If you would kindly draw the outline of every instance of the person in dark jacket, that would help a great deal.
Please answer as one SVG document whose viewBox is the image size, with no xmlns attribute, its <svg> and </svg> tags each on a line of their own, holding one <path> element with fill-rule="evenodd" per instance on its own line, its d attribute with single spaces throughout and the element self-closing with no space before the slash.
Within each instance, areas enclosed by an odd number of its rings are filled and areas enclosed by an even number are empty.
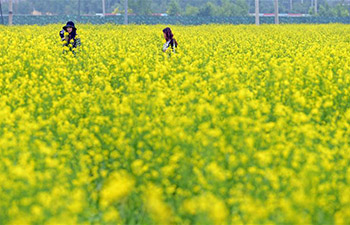
<svg viewBox="0 0 350 225">
<path fill-rule="evenodd" d="M 74 55 L 76 55 L 76 50 L 80 45 L 81 47 L 81 42 L 79 36 L 76 31 L 77 31 L 77 27 L 76 29 L 74 22 L 70 21 L 67 22 L 67 23 L 60 32 L 59 34 L 61 38 L 63 45 L 64 49 L 64 53 L 68 50 L 72 52 L 73 52 Z"/>
<path fill-rule="evenodd" d="M 166 52 L 170 47 L 173 53 L 174 52 L 175 54 L 175 49 L 177 48 L 178 44 L 176 40 L 175 38 L 174 40 L 174 36 L 170 28 L 168 27 L 163 30 L 164 37 L 166 41 L 166 42 L 163 46 L 163 52 Z"/>
</svg>

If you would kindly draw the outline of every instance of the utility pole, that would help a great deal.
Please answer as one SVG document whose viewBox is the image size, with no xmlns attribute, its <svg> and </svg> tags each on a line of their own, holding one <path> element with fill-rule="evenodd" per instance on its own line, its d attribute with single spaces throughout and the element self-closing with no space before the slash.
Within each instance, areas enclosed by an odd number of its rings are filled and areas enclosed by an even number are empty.
<svg viewBox="0 0 350 225">
<path fill-rule="evenodd" d="M 4 24 L 4 22 L 2 10 L 2 0 L 0 0 L 0 7 L 1 19 L 3 26 Z"/>
<path fill-rule="evenodd" d="M 124 19 L 124 24 L 127 25 L 128 23 L 128 0 L 124 0 L 124 12 L 125 10 Z"/>
<path fill-rule="evenodd" d="M 78 0 L 78 15 L 80 18 L 81 12 L 81 0 Z"/>
<path fill-rule="evenodd" d="M 106 13 L 105 8 L 105 0 L 102 0 L 102 9 L 103 13 L 102 11 L 103 15 L 104 17 Z"/>
<path fill-rule="evenodd" d="M 13 23 L 13 0 L 9 0 L 9 25 L 12 25 Z"/>
<path fill-rule="evenodd" d="M 260 24 L 259 17 L 259 0 L 255 0 L 255 24 L 258 25 Z"/>
<path fill-rule="evenodd" d="M 290 14 L 293 9 L 293 0 L 290 0 Z"/>
<path fill-rule="evenodd" d="M 317 5 L 317 0 L 313 1 L 315 2 L 314 8 L 315 6 L 314 11 L 315 9 L 315 14 L 316 16 L 318 12 Z"/>
<path fill-rule="evenodd" d="M 278 8 L 278 0 L 274 0 L 274 4 L 275 18 L 275 24 L 279 24 L 279 18 L 278 13 L 279 15 Z"/>
</svg>

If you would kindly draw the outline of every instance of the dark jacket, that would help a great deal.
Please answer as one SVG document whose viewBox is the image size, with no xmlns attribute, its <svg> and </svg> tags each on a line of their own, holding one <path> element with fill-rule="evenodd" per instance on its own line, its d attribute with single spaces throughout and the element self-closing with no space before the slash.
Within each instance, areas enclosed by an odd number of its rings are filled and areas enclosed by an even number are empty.
<svg viewBox="0 0 350 225">
<path fill-rule="evenodd" d="M 173 39 L 172 39 L 169 44 L 169 47 L 173 48 L 171 49 L 177 48 L 177 42 Z"/>
<path fill-rule="evenodd" d="M 74 48 L 76 48 L 81 45 L 81 42 L 79 36 L 76 32 L 76 30 L 74 30 L 70 33 L 69 33 L 63 29 L 64 30 L 61 30 L 59 34 L 61 38 L 63 45 L 69 47 L 71 51 Z"/>
</svg>

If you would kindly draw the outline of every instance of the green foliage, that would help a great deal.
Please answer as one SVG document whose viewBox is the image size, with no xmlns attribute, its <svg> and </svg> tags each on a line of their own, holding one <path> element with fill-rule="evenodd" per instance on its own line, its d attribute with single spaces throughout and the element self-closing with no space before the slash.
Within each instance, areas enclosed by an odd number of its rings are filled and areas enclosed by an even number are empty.
<svg viewBox="0 0 350 225">
<path fill-rule="evenodd" d="M 189 25 L 212 24 L 255 24 L 255 19 L 251 16 L 228 17 L 216 16 L 170 16 L 166 17 L 156 16 L 143 16 L 138 15 L 134 16 L 129 16 L 129 24 L 178 24 Z M 69 20 L 73 20 L 78 25 L 86 23 L 93 24 L 102 24 L 106 23 L 119 24 L 123 24 L 124 20 L 123 16 L 108 16 L 104 17 L 96 16 L 28 16 L 21 16 L 15 15 L 13 23 L 17 25 L 32 24 L 42 25 L 49 24 L 64 24 Z M 314 24 L 339 23 L 350 24 L 350 17 L 281 17 L 280 22 L 284 24 L 301 24 L 305 23 L 310 24 Z M 261 17 L 260 20 L 261 24 L 274 24 L 274 17 Z M 9 23 L 6 15 L 4 19 L 5 24 Z"/>
<path fill-rule="evenodd" d="M 181 8 L 178 1 L 176 0 L 171 0 L 171 1 L 168 7 L 168 11 L 167 11 L 170 16 L 172 16 L 179 15 L 181 11 Z"/>
<path fill-rule="evenodd" d="M 319 7 L 319 9 L 318 16 L 325 17 L 345 17 L 349 16 L 349 12 L 347 8 L 344 5 L 340 4 L 335 5 L 337 6 L 332 7 L 327 3 L 324 4 Z"/>
<path fill-rule="evenodd" d="M 30 12 L 31 7 L 31 3 L 28 1 L 24 1 L 19 4 L 16 4 L 15 2 L 14 7 L 14 12 L 18 13 L 19 14 L 29 14 Z"/>
<path fill-rule="evenodd" d="M 248 13 L 249 9 L 247 4 L 245 0 L 236 0 L 235 7 L 236 5 L 236 14 L 233 15 L 236 16 L 244 16 L 248 15 Z"/>
<path fill-rule="evenodd" d="M 196 16 L 200 15 L 205 16 L 243 16 L 248 15 L 248 12 L 254 12 L 254 0 L 129 0 L 129 9 L 137 15 L 148 15 L 152 13 L 160 13 L 169 12 L 170 15 L 185 15 Z M 102 12 L 101 0 L 21 0 L 22 1 L 14 1 L 14 14 L 29 14 L 36 10 L 44 14 L 57 15 L 79 15 L 79 1 L 80 1 L 80 15 L 92 15 Z M 309 13 L 314 16 L 314 7 L 310 7 L 312 0 L 304 0 L 302 4 L 300 1 L 293 1 L 293 7 L 291 10 L 289 0 L 279 0 L 279 11 L 282 13 Z M 348 16 L 349 7 L 343 4 L 327 4 L 327 0 L 318 0 L 319 8 L 319 16 L 334 16 L 341 17 Z M 114 13 L 116 8 L 124 12 L 124 0 L 106 0 L 106 13 Z M 267 1 L 260 1 L 260 12 L 265 13 L 271 13 L 274 11 L 273 4 L 273 0 Z M 7 1 L 3 1 L 3 12 L 7 13 L 8 9 Z"/>
<path fill-rule="evenodd" d="M 151 0 L 128 0 L 129 6 L 136 14 L 141 15 L 148 15 L 152 13 L 151 4 Z"/>
<path fill-rule="evenodd" d="M 222 3 L 222 7 L 220 7 L 219 11 L 222 16 L 231 16 L 235 15 L 236 11 L 236 7 L 235 5 L 232 1 L 228 0 L 223 0 Z"/>
<path fill-rule="evenodd" d="M 342 4 L 337 4 L 335 8 L 334 7 L 334 11 L 335 11 L 337 16 L 340 17 L 348 17 L 349 15 L 349 10 Z"/>
<path fill-rule="evenodd" d="M 189 6 L 186 7 L 185 15 L 188 16 L 197 16 L 199 13 L 199 8 L 194 6 L 189 5 Z"/>
<path fill-rule="evenodd" d="M 346 224 L 350 219 L 349 175 L 350 97 L 349 38 L 350 26 L 337 24 L 333 25 L 242 26 L 221 25 L 199 26 L 171 26 L 179 42 L 177 54 L 163 54 L 160 49 L 164 41 L 160 34 L 165 25 L 149 26 L 84 25 L 77 23 L 84 47 L 74 58 L 72 54 L 63 55 L 58 30 L 62 25 L 36 26 L 0 26 L 1 49 L 0 68 L 0 147 L 0 224 L 100 224 L 155 225 L 182 224 L 186 225 L 265 224 Z M 135 16 L 130 21 L 194 22 L 198 21 L 217 22 L 254 21 L 254 17 L 161 17 Z M 109 22 L 123 17 L 106 17 L 102 19 L 95 17 L 81 17 L 87 21 Z M 44 22 L 64 17 L 46 17 L 22 17 L 23 21 L 40 19 Z M 323 21 L 322 17 L 312 17 L 304 21 Z"/>
<path fill-rule="evenodd" d="M 204 5 L 204 6 L 200 8 L 199 13 L 198 15 L 201 16 L 215 16 L 215 14 L 216 8 L 214 4 L 210 2 L 209 2 Z"/>
<path fill-rule="evenodd" d="M 313 15 L 311 16 L 315 16 L 315 12 L 313 7 L 310 7 L 308 10 L 308 14 Z"/>
<path fill-rule="evenodd" d="M 213 3 L 209 2 L 203 7 L 200 10 L 199 15 L 204 16 L 226 16 L 230 17 L 235 16 L 247 16 L 249 11 L 248 3 L 244 0 L 235 0 L 237 1 L 229 0 L 222 0 L 220 5 L 214 5 Z M 188 14 L 186 15 L 190 15 L 192 14 Z"/>
<path fill-rule="evenodd" d="M 328 3 L 324 3 L 326 4 L 322 5 L 319 7 L 318 16 L 326 17 L 331 16 L 335 16 L 334 13 L 334 12 L 331 8 Z"/>
<path fill-rule="evenodd" d="M 305 3 L 303 4 L 299 2 L 293 4 L 293 10 L 292 8 L 291 13 L 300 13 L 307 14 L 310 6 L 308 6 L 310 5 Z"/>
</svg>

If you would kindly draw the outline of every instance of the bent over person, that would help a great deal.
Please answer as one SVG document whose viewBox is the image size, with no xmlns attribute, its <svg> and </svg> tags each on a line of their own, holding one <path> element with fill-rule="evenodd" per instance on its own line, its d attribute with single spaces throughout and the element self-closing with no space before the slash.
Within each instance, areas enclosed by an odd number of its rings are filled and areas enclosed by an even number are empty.
<svg viewBox="0 0 350 225">
<path fill-rule="evenodd" d="M 166 41 L 166 42 L 163 46 L 162 50 L 164 51 L 162 52 L 166 52 L 170 47 L 172 51 L 172 52 L 176 53 L 175 52 L 176 47 L 177 49 L 178 44 L 170 28 L 168 27 L 163 30 L 164 37 Z"/>
</svg>

